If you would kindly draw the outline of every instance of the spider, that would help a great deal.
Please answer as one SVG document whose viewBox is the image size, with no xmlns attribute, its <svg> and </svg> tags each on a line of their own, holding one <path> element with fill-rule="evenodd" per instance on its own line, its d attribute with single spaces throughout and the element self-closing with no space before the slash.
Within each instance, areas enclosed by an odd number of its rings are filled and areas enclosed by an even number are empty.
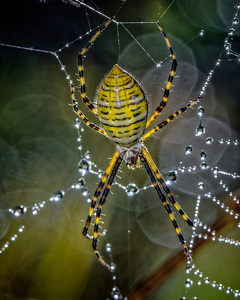
<svg viewBox="0 0 240 300">
<path fill-rule="evenodd" d="M 198 101 L 199 97 L 169 116 L 166 120 L 161 122 L 149 131 L 145 133 L 145 129 L 155 120 L 167 104 L 170 89 L 177 66 L 177 61 L 170 44 L 169 40 L 159 22 L 155 22 L 166 42 L 172 59 L 171 69 L 161 102 L 152 115 L 148 119 L 148 101 L 142 88 L 135 78 L 116 64 L 102 82 L 98 91 L 97 100 L 97 107 L 90 101 L 87 95 L 83 67 L 83 58 L 87 51 L 103 30 L 107 28 L 114 18 L 111 18 L 99 29 L 79 54 L 77 59 L 82 100 L 91 111 L 99 120 L 101 127 L 91 123 L 78 107 L 75 96 L 74 87 L 72 81 L 70 84 L 72 104 L 73 109 L 86 125 L 109 139 L 115 143 L 116 149 L 110 162 L 92 198 L 88 216 L 82 233 L 86 237 L 92 240 L 92 247 L 100 263 L 111 271 L 111 266 L 102 257 L 97 249 L 99 233 L 99 224 L 101 216 L 102 208 L 106 200 L 120 165 L 123 160 L 129 167 L 133 169 L 142 163 L 162 203 L 168 214 L 182 245 L 188 261 L 192 261 L 184 238 L 171 209 L 169 202 L 171 202 L 189 226 L 193 226 L 193 222 L 186 214 L 178 204 L 160 172 L 155 164 L 143 142 L 148 138 Z M 88 234 L 94 212 L 96 216 L 93 237 Z M 102 192 L 98 205 L 97 200 Z"/>
</svg>

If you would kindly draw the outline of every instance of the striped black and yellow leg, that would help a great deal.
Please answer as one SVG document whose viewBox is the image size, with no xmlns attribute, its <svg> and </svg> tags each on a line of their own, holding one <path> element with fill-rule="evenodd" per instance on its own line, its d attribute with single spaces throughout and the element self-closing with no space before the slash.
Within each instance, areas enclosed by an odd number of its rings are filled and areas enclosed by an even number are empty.
<svg viewBox="0 0 240 300">
<path fill-rule="evenodd" d="M 95 192 L 91 202 L 91 206 L 90 207 L 88 216 L 83 230 L 83 235 L 91 239 L 94 238 L 88 235 L 88 230 L 90 226 L 92 217 L 93 215 L 94 209 L 96 205 L 97 198 L 98 198 L 109 176 L 114 168 L 119 158 L 119 153 L 120 152 L 116 151 L 113 156 L 109 164 L 109 165 L 104 174 Z"/>
<path fill-rule="evenodd" d="M 101 263 L 101 264 L 107 268 L 111 271 L 111 267 L 110 266 L 102 257 L 97 249 L 98 236 L 99 224 L 101 217 L 102 208 L 106 200 L 109 193 L 114 180 L 120 165 L 122 161 L 122 159 L 119 155 L 118 157 L 110 175 L 108 181 L 100 199 L 97 207 L 96 214 L 95 224 L 94 229 L 92 246 L 95 253 L 98 259 Z"/>
<path fill-rule="evenodd" d="M 87 126 L 96 131 L 100 133 L 105 136 L 107 136 L 107 134 L 105 130 L 98 126 L 93 123 L 91 123 L 88 119 L 79 109 L 76 102 L 74 88 L 73 84 L 71 82 L 70 87 L 71 91 L 72 105 L 74 111 L 83 121 Z"/>
<path fill-rule="evenodd" d="M 173 214 L 170 206 L 165 196 L 161 190 L 161 189 L 154 174 L 154 169 L 155 163 L 153 166 L 152 164 L 152 160 L 148 161 L 148 156 L 149 155 L 145 156 L 147 152 L 145 148 L 143 147 L 140 155 L 140 159 L 144 166 L 156 191 L 164 206 L 171 220 L 179 239 L 183 247 L 188 260 L 191 261 L 191 257 L 188 251 L 188 249 L 184 238 Z"/>
<path fill-rule="evenodd" d="M 175 207 L 184 220 L 186 221 L 189 226 L 193 226 L 193 222 L 192 221 L 186 214 L 182 209 L 180 205 L 178 204 L 169 188 L 165 182 L 160 172 L 156 166 L 150 155 L 145 147 L 143 145 L 142 150 L 142 152 L 149 164 L 156 178 L 162 187 L 168 198 Z"/>
<path fill-rule="evenodd" d="M 86 93 L 86 87 L 84 74 L 83 63 L 83 57 L 92 44 L 106 27 L 110 24 L 113 19 L 109 19 L 97 32 L 91 39 L 79 54 L 78 57 L 78 70 L 80 82 L 80 86 L 81 96 L 83 101 L 93 113 L 97 116 L 98 116 L 97 110 L 89 99 Z"/>
<path fill-rule="evenodd" d="M 155 120 L 164 108 L 166 105 L 169 97 L 169 93 L 171 85 L 173 81 L 174 77 L 177 67 L 177 61 L 172 49 L 171 45 L 168 38 L 165 33 L 158 21 L 157 24 L 157 25 L 161 31 L 164 37 L 172 57 L 172 63 L 170 72 L 166 86 L 164 91 L 163 98 L 159 105 L 154 112 L 147 121 L 146 128 Z"/>
<path fill-rule="evenodd" d="M 183 107 L 174 113 L 172 114 L 165 120 L 146 133 L 145 133 L 141 139 L 143 141 L 148 138 L 153 134 L 155 133 L 163 127 L 169 123 L 176 117 L 183 113 L 184 112 L 189 108 L 191 107 L 200 100 L 201 97 L 198 97 L 198 98 L 192 101 L 187 105 L 184 107 Z"/>
</svg>

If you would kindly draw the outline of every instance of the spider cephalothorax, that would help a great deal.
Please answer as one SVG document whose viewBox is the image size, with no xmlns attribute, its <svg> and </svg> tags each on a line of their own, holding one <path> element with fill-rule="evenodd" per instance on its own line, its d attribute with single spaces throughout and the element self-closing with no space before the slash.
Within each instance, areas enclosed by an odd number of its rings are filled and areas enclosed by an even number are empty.
<svg viewBox="0 0 240 300">
<path fill-rule="evenodd" d="M 141 152 L 142 147 L 142 143 L 143 142 L 139 141 L 135 143 L 137 144 L 132 145 L 131 147 L 127 148 L 117 145 L 117 151 L 119 152 L 120 156 L 129 167 L 134 168 L 134 166 L 138 167 L 139 165 L 139 156 Z"/>
<path fill-rule="evenodd" d="M 147 132 L 145 132 L 146 128 L 155 120 L 167 104 L 170 89 L 177 66 L 177 62 L 169 41 L 160 24 L 156 22 L 157 25 L 164 37 L 171 54 L 172 60 L 171 68 L 167 83 L 161 100 L 159 105 L 151 116 L 147 120 L 148 110 L 148 102 L 141 86 L 131 75 L 116 64 L 102 82 L 99 89 L 97 99 L 97 110 L 87 96 L 83 68 L 83 57 L 91 45 L 104 29 L 111 23 L 112 19 L 109 19 L 97 32 L 83 49 L 78 57 L 78 66 L 81 89 L 81 96 L 83 101 L 91 111 L 100 121 L 101 127 L 91 123 L 78 107 L 75 98 L 74 87 L 71 82 L 71 92 L 73 109 L 87 126 L 107 137 L 114 142 L 116 146 L 116 150 L 92 198 L 90 209 L 82 234 L 92 240 L 93 249 L 101 263 L 111 271 L 110 265 L 101 257 L 97 247 L 99 224 L 101 216 L 102 208 L 106 200 L 120 165 L 123 160 L 132 169 L 141 162 L 145 168 L 154 187 L 170 218 L 188 259 L 191 260 L 184 238 L 173 214 L 169 202 L 174 206 L 186 222 L 193 227 L 193 222 L 189 219 L 175 199 L 143 143 L 146 139 L 163 127 L 198 101 L 199 97 L 172 114 L 165 120 L 160 123 Z M 88 231 L 91 224 L 92 215 L 96 215 L 93 236 L 88 235 Z M 100 199 L 97 205 L 97 199 L 101 195 Z"/>
</svg>

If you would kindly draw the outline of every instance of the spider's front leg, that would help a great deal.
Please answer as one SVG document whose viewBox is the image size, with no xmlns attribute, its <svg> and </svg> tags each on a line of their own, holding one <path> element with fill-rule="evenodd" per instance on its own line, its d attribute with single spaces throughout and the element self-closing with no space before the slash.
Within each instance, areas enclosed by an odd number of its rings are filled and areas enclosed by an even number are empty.
<svg viewBox="0 0 240 300">
<path fill-rule="evenodd" d="M 99 29 L 87 44 L 82 50 L 79 54 L 78 57 L 77 61 L 78 65 L 79 81 L 80 79 L 81 96 L 83 101 L 86 105 L 92 112 L 95 116 L 98 116 L 98 113 L 96 109 L 93 104 L 88 97 L 86 91 L 86 87 L 84 73 L 83 62 L 83 58 L 86 53 L 90 47 L 97 38 L 102 32 L 105 28 L 107 28 L 110 23 L 112 22 L 113 18 L 111 18 Z"/>
</svg>

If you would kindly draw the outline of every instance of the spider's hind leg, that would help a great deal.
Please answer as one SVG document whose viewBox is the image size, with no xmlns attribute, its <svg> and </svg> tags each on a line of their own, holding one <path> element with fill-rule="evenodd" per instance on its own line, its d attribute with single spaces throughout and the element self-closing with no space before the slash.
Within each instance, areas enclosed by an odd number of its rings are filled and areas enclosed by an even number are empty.
<svg viewBox="0 0 240 300">
<path fill-rule="evenodd" d="M 96 218 L 94 228 L 93 239 L 92 246 L 95 253 L 97 257 L 101 264 L 107 268 L 111 271 L 111 267 L 102 257 L 97 249 L 97 245 L 99 233 L 98 232 L 99 228 L 99 224 L 101 216 L 102 208 L 105 202 L 109 193 L 114 180 L 120 165 L 122 161 L 122 159 L 119 155 L 113 167 L 107 183 L 102 195 L 99 201 L 96 212 Z"/>
<path fill-rule="evenodd" d="M 191 261 L 191 255 L 190 255 L 187 247 L 186 242 L 183 236 L 169 204 L 158 183 L 159 179 L 157 174 L 161 175 L 160 174 L 151 157 L 145 147 L 143 145 L 142 150 L 142 151 L 140 155 L 141 162 L 142 162 L 158 195 L 162 202 L 171 220 L 179 239 L 183 247 L 185 253 L 187 257 L 188 261 Z M 173 197 L 169 189 L 168 188 L 169 192 L 166 192 L 166 188 L 163 187 L 164 191 L 167 193 L 168 197 L 173 204 L 177 209 L 187 223 L 191 226 L 193 225 L 192 221 L 190 220 L 180 207 L 174 199 L 174 203 L 173 201 Z"/>
<path fill-rule="evenodd" d="M 92 198 L 91 205 L 89 211 L 88 217 L 87 217 L 85 225 L 82 233 L 83 233 L 84 236 L 90 239 L 92 239 L 94 238 L 88 235 L 88 231 L 90 226 L 92 217 L 93 215 L 97 200 L 109 176 L 112 172 L 116 164 L 119 157 L 119 153 L 120 152 L 116 151 L 113 156 L 110 162 L 108 167 L 105 172 Z"/>
</svg>

